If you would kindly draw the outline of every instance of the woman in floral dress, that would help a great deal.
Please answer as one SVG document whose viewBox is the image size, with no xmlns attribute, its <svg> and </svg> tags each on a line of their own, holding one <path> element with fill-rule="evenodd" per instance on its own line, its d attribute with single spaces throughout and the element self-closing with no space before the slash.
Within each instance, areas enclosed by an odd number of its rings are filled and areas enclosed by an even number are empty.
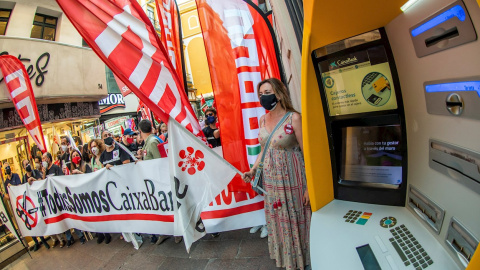
<svg viewBox="0 0 480 270">
<path fill-rule="evenodd" d="M 306 182 L 303 148 L 301 115 L 293 107 L 285 86 L 279 79 L 271 78 L 258 83 L 257 90 L 261 105 L 270 112 L 260 118 L 260 124 L 259 139 L 262 149 L 252 169 L 244 174 L 243 178 L 247 183 L 253 180 L 264 151 L 266 151 L 263 169 L 263 185 L 266 192 L 265 197 L 265 210 L 268 232 L 268 242 L 270 257 L 276 260 L 277 267 L 283 267 L 287 269 L 310 269 L 309 238 L 311 211 Z M 267 149 L 265 149 L 266 141 L 279 121 L 283 121 L 274 132 Z M 282 119 L 286 114 L 286 118 Z"/>
</svg>

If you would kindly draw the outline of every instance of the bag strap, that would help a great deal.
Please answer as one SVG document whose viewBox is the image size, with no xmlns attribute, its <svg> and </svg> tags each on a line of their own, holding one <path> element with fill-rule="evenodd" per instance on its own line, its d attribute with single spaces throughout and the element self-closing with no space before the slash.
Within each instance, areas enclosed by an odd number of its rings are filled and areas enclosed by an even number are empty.
<svg viewBox="0 0 480 270">
<path fill-rule="evenodd" d="M 260 162 L 263 163 L 264 157 L 265 159 L 266 150 L 268 149 L 271 139 L 272 138 L 274 134 L 281 125 L 292 113 L 293 112 L 287 112 L 277 124 L 270 134 L 265 145 L 261 160 Z"/>
</svg>

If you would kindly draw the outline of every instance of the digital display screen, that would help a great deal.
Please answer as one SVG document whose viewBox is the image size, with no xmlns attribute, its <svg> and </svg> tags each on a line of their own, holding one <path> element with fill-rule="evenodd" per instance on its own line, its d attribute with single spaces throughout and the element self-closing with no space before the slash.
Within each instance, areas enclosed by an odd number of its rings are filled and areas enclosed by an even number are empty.
<svg viewBox="0 0 480 270">
<path fill-rule="evenodd" d="M 447 92 L 468 91 L 476 91 L 480 98 L 480 81 L 463 81 L 461 82 L 455 82 L 443 83 L 439 84 L 427 85 L 425 86 L 425 90 L 427 93 L 440 92 Z"/>
<path fill-rule="evenodd" d="M 389 125 L 387 126 L 355 126 L 342 128 L 342 159 L 340 177 L 340 181 L 375 184 L 385 184 L 378 187 L 393 188 L 397 188 L 402 182 L 402 144 L 401 129 L 400 125 Z"/>
<path fill-rule="evenodd" d="M 325 60 L 318 64 L 321 74 L 325 96 L 330 116 L 335 116 L 397 109 L 397 103 L 395 94 L 394 83 L 386 52 L 384 46 L 377 46 L 364 50 L 358 51 Z"/>
<path fill-rule="evenodd" d="M 454 17 L 457 17 L 460 21 L 464 21 L 466 17 L 466 14 L 463 8 L 459 5 L 456 5 L 451 8 L 443 12 L 437 16 L 424 23 L 411 31 L 411 35 L 414 37 L 419 35 L 437 26 Z"/>
<path fill-rule="evenodd" d="M 367 244 L 368 245 L 361 246 L 356 248 L 359 256 L 363 265 L 365 270 L 381 270 L 381 268 L 370 246 Z"/>
</svg>

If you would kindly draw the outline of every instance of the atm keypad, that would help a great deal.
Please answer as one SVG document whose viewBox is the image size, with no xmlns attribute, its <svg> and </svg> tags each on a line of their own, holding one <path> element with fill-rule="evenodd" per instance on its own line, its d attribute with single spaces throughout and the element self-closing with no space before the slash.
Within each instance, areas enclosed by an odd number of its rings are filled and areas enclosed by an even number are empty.
<svg viewBox="0 0 480 270">
<path fill-rule="evenodd" d="M 353 210 L 349 210 L 343 217 L 347 223 L 354 223 L 360 225 L 365 225 L 370 218 L 372 214 L 372 213 L 365 212 Z"/>
<path fill-rule="evenodd" d="M 405 225 L 401 225 L 396 227 L 397 228 L 389 229 L 393 237 L 389 239 L 392 245 L 406 266 L 413 265 L 414 269 L 419 270 L 427 268 L 430 265 L 434 263 L 432 259 Z"/>
</svg>

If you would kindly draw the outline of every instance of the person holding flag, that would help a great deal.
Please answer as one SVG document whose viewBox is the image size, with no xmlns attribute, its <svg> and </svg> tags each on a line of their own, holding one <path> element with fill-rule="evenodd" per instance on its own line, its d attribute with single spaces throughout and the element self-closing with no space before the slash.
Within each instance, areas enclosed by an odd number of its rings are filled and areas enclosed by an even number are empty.
<svg viewBox="0 0 480 270">
<path fill-rule="evenodd" d="M 265 190 L 265 210 L 268 232 L 268 242 L 270 257 L 276 260 L 277 267 L 284 267 L 288 269 L 310 269 L 309 238 L 311 215 L 306 181 L 305 166 L 303 155 L 302 123 L 300 114 L 293 108 L 286 86 L 279 80 L 274 78 L 261 81 L 257 86 L 257 90 L 261 105 L 269 112 L 260 118 L 259 139 L 262 149 L 254 165 L 249 172 L 244 173 L 243 178 L 246 183 L 253 180 L 257 170 L 262 170 L 263 178 L 263 186 Z"/>
</svg>

